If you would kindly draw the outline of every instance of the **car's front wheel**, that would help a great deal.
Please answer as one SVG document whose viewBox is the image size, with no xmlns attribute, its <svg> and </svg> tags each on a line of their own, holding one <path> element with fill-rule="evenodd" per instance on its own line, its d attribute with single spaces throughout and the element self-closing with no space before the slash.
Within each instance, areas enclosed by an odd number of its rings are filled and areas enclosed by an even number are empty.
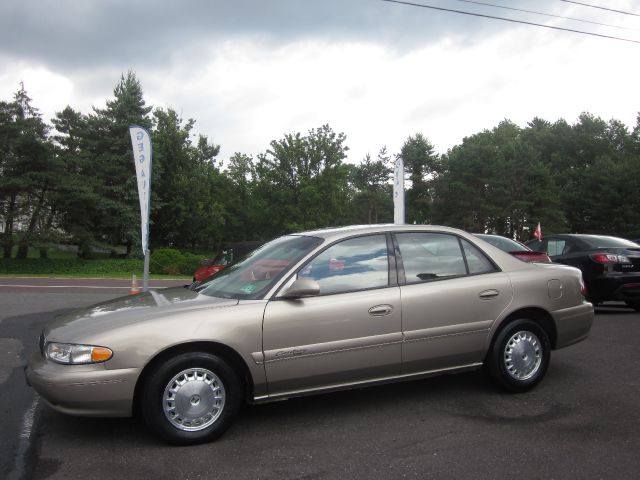
<svg viewBox="0 0 640 480">
<path fill-rule="evenodd" d="M 243 388 L 238 376 L 224 360 L 212 354 L 202 352 L 181 354 L 158 366 L 148 378 L 143 387 L 140 409 L 145 422 L 150 430 L 167 442 L 176 445 L 187 445 L 201 443 L 216 439 L 230 426 L 240 409 L 243 399 Z"/>
<path fill-rule="evenodd" d="M 499 386 L 511 392 L 517 393 L 529 391 L 537 385 L 543 378 L 549 365 L 550 353 L 550 343 L 548 335 L 542 327 L 534 321 L 526 319 L 519 319 L 509 323 L 497 334 L 487 355 L 485 364 L 490 374 Z"/>
</svg>

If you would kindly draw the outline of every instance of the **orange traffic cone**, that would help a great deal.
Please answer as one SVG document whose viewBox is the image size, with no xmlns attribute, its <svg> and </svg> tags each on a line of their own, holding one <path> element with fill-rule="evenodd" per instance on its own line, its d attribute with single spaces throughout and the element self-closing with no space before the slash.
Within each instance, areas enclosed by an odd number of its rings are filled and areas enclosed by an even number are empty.
<svg viewBox="0 0 640 480">
<path fill-rule="evenodd" d="M 140 290 L 138 286 L 136 275 L 132 275 L 132 280 L 130 294 L 132 295 L 141 293 L 140 292 Z"/>
</svg>

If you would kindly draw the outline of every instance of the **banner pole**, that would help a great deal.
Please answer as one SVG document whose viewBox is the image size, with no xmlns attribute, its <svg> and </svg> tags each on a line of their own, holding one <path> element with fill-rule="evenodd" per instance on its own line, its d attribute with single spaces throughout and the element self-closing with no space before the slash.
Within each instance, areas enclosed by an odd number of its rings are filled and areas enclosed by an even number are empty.
<svg viewBox="0 0 640 480">
<path fill-rule="evenodd" d="M 393 201 L 394 209 L 394 224 L 405 224 L 405 202 L 404 179 L 404 164 L 402 158 L 399 156 L 396 160 L 394 167 Z"/>
<path fill-rule="evenodd" d="M 149 285 L 148 286 L 149 280 L 149 276 L 150 254 L 150 250 L 147 249 L 145 252 L 144 261 L 143 285 L 143 291 L 148 291 Z"/>
</svg>

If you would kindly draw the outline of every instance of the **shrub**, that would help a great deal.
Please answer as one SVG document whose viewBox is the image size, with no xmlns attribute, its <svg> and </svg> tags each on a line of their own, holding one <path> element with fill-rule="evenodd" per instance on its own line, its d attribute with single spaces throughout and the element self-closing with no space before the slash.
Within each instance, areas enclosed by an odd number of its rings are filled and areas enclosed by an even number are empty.
<svg viewBox="0 0 640 480">
<path fill-rule="evenodd" d="M 22 275 L 93 275 L 101 277 L 106 276 L 125 276 L 143 271 L 143 261 L 135 259 L 113 259 L 91 260 L 53 258 L 47 259 L 28 258 L 26 259 L 4 259 L 0 260 L 0 274 Z"/>
<path fill-rule="evenodd" d="M 200 262 L 204 257 L 192 254 L 188 252 L 180 252 L 179 250 L 168 248 L 162 248 L 156 250 L 152 253 L 150 265 L 150 272 L 158 274 L 169 274 L 174 275 L 179 274 L 188 275 L 192 275 L 198 267 Z"/>
</svg>

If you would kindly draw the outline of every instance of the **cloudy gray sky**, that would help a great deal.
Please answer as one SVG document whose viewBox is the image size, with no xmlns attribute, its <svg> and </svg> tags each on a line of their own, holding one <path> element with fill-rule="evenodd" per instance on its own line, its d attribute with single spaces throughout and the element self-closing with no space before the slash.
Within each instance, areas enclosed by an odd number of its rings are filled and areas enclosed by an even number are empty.
<svg viewBox="0 0 640 480">
<path fill-rule="evenodd" d="M 68 105 L 85 113 L 109 100 L 121 74 L 133 69 L 143 85 L 147 103 L 156 107 L 170 107 L 196 122 L 195 130 L 220 143 L 222 160 L 239 151 L 252 155 L 266 151 L 270 141 L 290 132 L 305 132 L 326 123 L 347 135 L 350 162 L 359 162 L 368 151 L 373 155 L 384 145 L 395 154 L 409 134 L 424 133 L 441 153 L 461 142 L 464 137 L 493 126 L 506 117 L 523 126 L 536 115 L 551 121 L 563 118 L 572 123 L 583 110 L 607 119 L 616 118 L 633 128 L 640 106 L 638 91 L 640 72 L 640 44 L 607 39 L 375 0 L 108 0 L 3 0 L 0 4 L 0 99 L 9 100 L 21 81 L 46 120 Z M 640 16 L 624 15 L 556 0 L 488 0 L 484 2 L 613 25 L 607 26 L 486 7 L 463 0 L 414 0 L 422 4 L 640 40 Z M 639 0 L 583 0 L 588 3 L 640 14 Z"/>
</svg>

